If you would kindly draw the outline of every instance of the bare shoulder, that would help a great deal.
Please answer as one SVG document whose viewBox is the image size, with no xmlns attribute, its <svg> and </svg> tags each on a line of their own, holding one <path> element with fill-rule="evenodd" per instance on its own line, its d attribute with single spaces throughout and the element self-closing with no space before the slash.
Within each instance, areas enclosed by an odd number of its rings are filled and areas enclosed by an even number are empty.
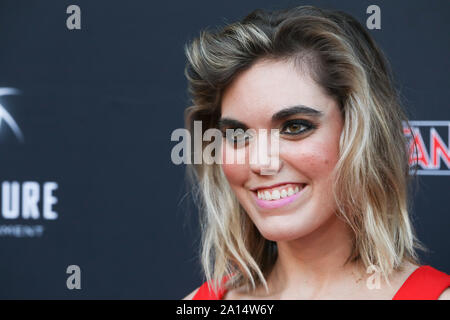
<svg viewBox="0 0 450 320">
<path fill-rule="evenodd" d="M 402 265 L 401 269 L 396 272 L 394 272 L 393 277 L 393 283 L 396 283 L 399 289 L 400 286 L 403 285 L 406 280 L 411 276 L 414 271 L 420 267 L 419 265 L 409 262 L 404 262 Z"/>
<path fill-rule="evenodd" d="M 447 288 L 447 289 L 443 291 L 443 293 L 439 296 L 438 300 L 450 300 L 450 288 Z"/>
<path fill-rule="evenodd" d="M 419 267 L 420 269 L 420 265 L 410 262 L 404 262 L 402 265 L 401 271 L 398 273 L 400 278 L 402 279 L 402 283 L 408 279 Z"/>
<path fill-rule="evenodd" d="M 199 288 L 199 287 L 197 288 L 181 300 L 192 300 L 192 299 L 195 295 L 197 292 Z"/>
<path fill-rule="evenodd" d="M 415 263 L 409 262 L 404 262 L 403 267 L 404 274 L 405 273 L 411 275 L 414 271 L 420 267 L 420 265 Z"/>
</svg>

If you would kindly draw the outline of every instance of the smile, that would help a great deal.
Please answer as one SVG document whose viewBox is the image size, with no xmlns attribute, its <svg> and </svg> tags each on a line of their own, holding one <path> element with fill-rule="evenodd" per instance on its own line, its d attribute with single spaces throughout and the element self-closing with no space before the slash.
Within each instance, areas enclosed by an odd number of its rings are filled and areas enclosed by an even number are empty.
<svg viewBox="0 0 450 320">
<path fill-rule="evenodd" d="M 287 184 L 279 185 L 275 187 L 267 188 L 258 188 L 252 192 L 254 196 L 257 205 L 262 208 L 270 208 L 268 209 L 278 208 L 286 205 L 292 202 L 301 196 L 305 192 L 303 192 L 307 185 L 302 183 L 289 183 Z"/>
</svg>

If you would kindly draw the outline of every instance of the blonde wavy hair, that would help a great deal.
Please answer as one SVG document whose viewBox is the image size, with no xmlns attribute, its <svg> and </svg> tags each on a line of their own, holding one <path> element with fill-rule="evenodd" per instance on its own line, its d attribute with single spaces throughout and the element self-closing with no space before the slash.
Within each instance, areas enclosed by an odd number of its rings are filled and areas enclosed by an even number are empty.
<svg viewBox="0 0 450 320">
<path fill-rule="evenodd" d="M 415 175 L 410 175 L 408 142 L 403 132 L 403 124 L 409 125 L 399 97 L 388 61 L 361 24 L 347 13 L 321 9 L 311 6 L 303 6 L 271 12 L 256 9 L 242 20 L 211 31 L 205 30 L 185 46 L 187 61 L 185 72 L 192 104 L 185 112 L 186 127 L 192 131 L 194 121 L 202 121 L 202 131 L 216 127 L 221 113 L 221 98 L 224 90 L 240 72 L 249 68 L 257 61 L 262 59 L 290 61 L 306 72 L 339 103 L 344 125 L 340 138 L 339 159 L 335 168 L 336 178 L 332 187 L 339 215 L 350 226 L 354 236 L 352 253 L 347 261 L 360 261 L 367 267 L 373 265 L 387 278 L 393 270 L 399 269 L 403 261 L 418 263 L 417 248 L 424 248 L 416 238 L 409 215 L 410 183 Z M 188 167 L 195 202 L 199 205 L 201 228 L 201 260 L 206 279 L 216 291 L 225 276 L 232 276 L 225 286 L 229 289 L 241 286 L 255 287 L 261 284 L 268 290 L 266 279 L 277 258 L 276 244 L 261 235 L 231 190 L 220 164 L 201 164 Z"/>
</svg>

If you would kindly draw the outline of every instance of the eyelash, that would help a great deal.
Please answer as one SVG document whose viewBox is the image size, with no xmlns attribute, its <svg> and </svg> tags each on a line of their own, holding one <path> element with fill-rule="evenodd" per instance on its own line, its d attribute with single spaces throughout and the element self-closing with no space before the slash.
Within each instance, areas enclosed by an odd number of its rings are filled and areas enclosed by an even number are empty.
<svg viewBox="0 0 450 320">
<path fill-rule="evenodd" d="M 282 130 L 280 130 L 280 134 L 284 134 L 290 136 L 298 136 L 303 134 L 309 131 L 317 128 L 317 126 L 310 122 L 306 120 L 298 119 L 292 119 L 294 120 L 289 120 L 282 125 Z M 283 132 L 285 131 L 287 127 L 291 126 L 292 125 L 298 125 L 302 127 L 306 127 L 307 128 L 297 133 L 293 133 Z M 224 138 L 227 138 L 226 133 L 226 129 L 231 129 L 236 130 L 240 129 L 244 131 L 245 134 L 245 130 L 241 128 L 226 128 L 222 130 L 222 134 Z M 234 139 L 232 140 L 228 140 L 229 143 L 234 145 L 235 147 L 238 142 L 239 141 Z M 246 145 L 250 138 L 249 136 L 246 136 L 245 141 Z"/>
<path fill-rule="evenodd" d="M 246 130 L 245 130 L 241 128 L 227 128 L 222 130 L 222 136 L 227 139 L 228 138 L 226 134 L 226 130 L 228 129 L 232 129 L 236 131 L 237 130 L 243 130 L 244 135 Z M 238 142 L 239 141 L 234 139 L 232 140 L 228 139 L 228 141 L 229 143 L 234 145 L 235 147 Z M 249 139 L 249 138 L 247 135 L 245 139 L 245 143 L 246 145 Z"/>
<path fill-rule="evenodd" d="M 292 136 L 295 136 L 300 135 L 309 131 L 316 128 L 316 125 L 315 125 L 308 121 L 299 119 L 293 119 L 295 120 L 290 120 L 283 124 L 282 128 L 284 129 L 279 132 L 282 133 L 288 127 L 292 125 L 296 125 L 306 127 L 306 129 L 296 133 L 289 133 L 285 132 L 284 134 Z"/>
</svg>

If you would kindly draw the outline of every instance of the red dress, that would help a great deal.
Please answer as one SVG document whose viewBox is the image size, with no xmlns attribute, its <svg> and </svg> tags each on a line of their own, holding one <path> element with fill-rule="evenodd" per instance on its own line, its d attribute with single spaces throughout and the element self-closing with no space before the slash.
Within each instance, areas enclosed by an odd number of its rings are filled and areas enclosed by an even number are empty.
<svg viewBox="0 0 450 320">
<path fill-rule="evenodd" d="M 442 292 L 450 286 L 450 276 L 430 266 L 426 265 L 418 268 L 410 275 L 397 292 L 393 298 L 393 300 L 434 300 L 438 299 Z M 222 287 L 217 294 L 209 291 L 208 284 L 206 281 L 199 289 L 192 299 L 195 300 L 222 300 L 226 292 L 222 285 Z M 223 284 L 227 281 L 227 277 L 224 277 Z"/>
</svg>

